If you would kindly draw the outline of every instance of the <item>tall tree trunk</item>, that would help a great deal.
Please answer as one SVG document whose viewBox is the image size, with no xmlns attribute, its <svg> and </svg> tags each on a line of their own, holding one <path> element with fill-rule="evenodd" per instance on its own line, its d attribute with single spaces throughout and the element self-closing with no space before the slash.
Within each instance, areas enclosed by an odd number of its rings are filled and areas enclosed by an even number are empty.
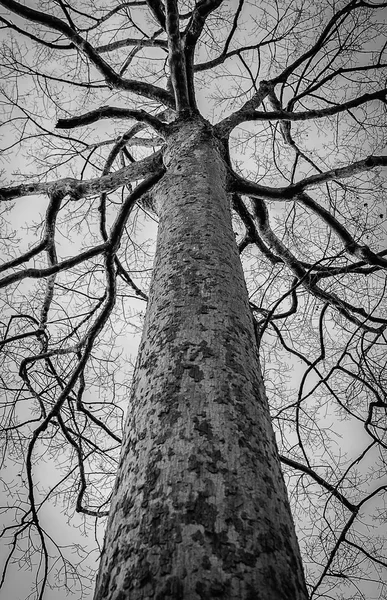
<svg viewBox="0 0 387 600">
<path fill-rule="evenodd" d="M 151 292 L 136 369 L 121 457 L 96 590 L 95 600 L 179 599 L 186 600 L 221 598 L 244 600 L 305 600 L 307 596 L 299 552 L 258 362 L 253 326 L 243 274 L 232 228 L 229 201 L 226 189 L 226 168 L 210 128 L 200 122 L 190 121 L 180 126 L 169 141 L 165 156 L 167 173 L 155 190 L 156 207 L 160 221 Z"/>
</svg>

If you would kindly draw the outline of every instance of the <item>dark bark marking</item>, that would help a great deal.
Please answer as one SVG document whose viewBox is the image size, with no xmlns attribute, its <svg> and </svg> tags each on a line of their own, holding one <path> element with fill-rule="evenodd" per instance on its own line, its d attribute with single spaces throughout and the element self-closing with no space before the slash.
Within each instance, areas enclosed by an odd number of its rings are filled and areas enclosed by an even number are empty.
<svg viewBox="0 0 387 600">
<path fill-rule="evenodd" d="M 201 581 L 196 583 L 195 590 L 199 596 L 200 600 L 211 600 L 212 598 L 225 597 L 227 598 L 227 592 L 230 586 L 225 582 L 218 580 L 214 580 L 210 583 L 207 581 Z"/>
<path fill-rule="evenodd" d="M 167 579 L 164 587 L 161 592 L 157 594 L 155 600 L 184 600 L 184 587 L 182 582 L 177 576 L 172 576 Z"/>
<path fill-rule="evenodd" d="M 216 518 L 218 514 L 218 510 L 216 506 L 208 501 L 208 493 L 205 491 L 198 491 L 196 498 L 191 499 L 186 505 L 186 512 L 183 516 L 185 524 L 198 524 L 203 526 L 206 532 L 213 532 L 215 529 Z"/>
<path fill-rule="evenodd" d="M 199 435 L 207 437 L 209 440 L 213 440 L 214 436 L 212 428 L 211 423 L 205 419 L 204 418 L 200 420 L 197 416 L 193 420 L 194 425 L 194 429 L 198 431 Z"/>
</svg>

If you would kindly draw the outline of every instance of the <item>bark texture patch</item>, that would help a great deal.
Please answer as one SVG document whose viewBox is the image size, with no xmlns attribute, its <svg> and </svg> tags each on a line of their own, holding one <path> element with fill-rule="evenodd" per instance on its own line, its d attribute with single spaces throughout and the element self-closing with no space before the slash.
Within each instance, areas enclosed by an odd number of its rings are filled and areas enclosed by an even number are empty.
<svg viewBox="0 0 387 600">
<path fill-rule="evenodd" d="M 171 138 L 163 158 L 168 172 L 158 185 L 154 197 L 160 220 L 158 241 L 149 303 L 130 402 L 118 478 L 103 551 L 105 579 L 98 587 L 97 600 L 177 599 L 194 600 L 215 598 L 267 600 L 306 600 L 302 569 L 257 359 L 254 331 L 243 274 L 232 228 L 229 201 L 226 189 L 227 171 L 214 137 L 204 124 L 193 121 L 179 126 Z"/>
</svg>

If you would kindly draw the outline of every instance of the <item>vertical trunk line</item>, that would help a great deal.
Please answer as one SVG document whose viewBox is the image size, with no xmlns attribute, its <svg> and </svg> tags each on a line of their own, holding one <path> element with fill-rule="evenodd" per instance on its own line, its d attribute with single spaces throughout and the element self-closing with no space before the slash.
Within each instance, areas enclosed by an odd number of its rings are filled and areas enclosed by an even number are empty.
<svg viewBox="0 0 387 600">
<path fill-rule="evenodd" d="M 170 140 L 164 158 L 168 174 L 156 185 L 155 200 L 160 222 L 151 291 L 134 380 L 122 452 L 107 530 L 95 600 L 179 599 L 192 600 L 219 598 L 234 600 L 306 600 L 307 596 L 298 548 L 257 358 L 254 331 L 242 269 L 231 224 L 231 215 L 226 189 L 226 169 L 210 131 L 192 120 L 180 126 Z"/>
</svg>

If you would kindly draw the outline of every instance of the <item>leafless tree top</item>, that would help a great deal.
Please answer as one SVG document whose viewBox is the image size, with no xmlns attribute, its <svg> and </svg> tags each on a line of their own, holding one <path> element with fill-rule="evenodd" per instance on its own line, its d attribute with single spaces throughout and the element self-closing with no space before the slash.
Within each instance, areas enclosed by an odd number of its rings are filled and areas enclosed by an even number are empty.
<svg viewBox="0 0 387 600">
<path fill-rule="evenodd" d="M 156 217 L 152 209 L 152 185 L 164 176 L 163 151 L 174 132 L 185 119 L 203 119 L 209 134 L 217 138 L 227 164 L 236 235 L 248 285 L 274 423 L 298 526 L 312 598 L 384 598 L 387 560 L 383 551 L 386 488 L 386 335 L 385 272 L 387 263 L 385 190 L 386 144 L 386 2 L 259 2 L 244 0 L 151 0 L 116 3 L 51 1 L 27 2 L 0 0 L 4 178 L 0 192 L 1 219 L 2 359 L 4 484 L 7 495 L 4 536 L 10 544 L 5 572 L 15 560 L 28 567 L 36 564 L 35 552 L 44 556 L 35 573 L 39 599 L 46 585 L 64 584 L 87 593 L 82 564 L 93 545 L 78 548 L 79 559 L 74 559 L 46 516 L 56 502 L 80 528 L 92 529 L 94 521 L 106 515 L 119 447 L 128 385 L 128 356 L 133 350 L 122 341 L 140 330 L 151 268 Z"/>
</svg>

